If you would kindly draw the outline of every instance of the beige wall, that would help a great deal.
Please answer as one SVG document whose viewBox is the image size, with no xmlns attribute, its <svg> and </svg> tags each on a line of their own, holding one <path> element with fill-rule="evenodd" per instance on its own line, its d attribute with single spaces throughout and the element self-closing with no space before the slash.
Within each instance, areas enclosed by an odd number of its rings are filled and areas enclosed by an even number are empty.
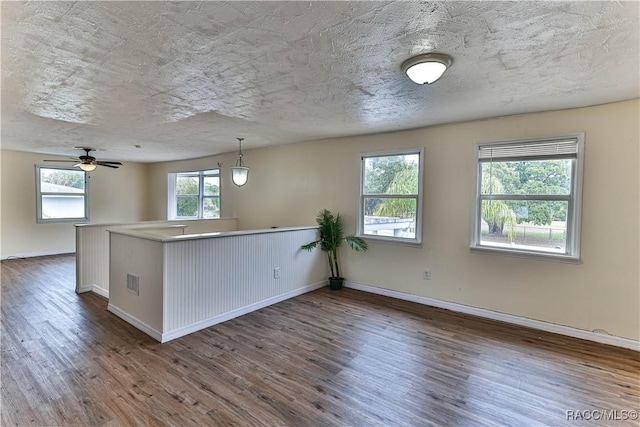
<svg viewBox="0 0 640 427">
<path fill-rule="evenodd" d="M 344 275 L 354 282 L 526 317 L 591 331 L 602 331 L 640 341 L 639 201 L 639 100 L 600 106 L 438 126 L 416 130 L 288 145 L 246 151 L 244 160 L 251 169 L 249 183 L 239 190 L 230 183 L 229 168 L 236 160 L 233 154 L 189 161 L 150 165 L 150 219 L 166 219 L 166 172 L 202 169 L 223 163 L 223 186 L 222 193 L 223 215 L 237 216 L 239 229 L 285 226 L 313 225 L 317 211 L 326 208 L 343 213 L 350 232 L 355 229 L 358 193 L 358 153 L 398 148 L 425 147 L 425 160 L 423 244 L 422 249 L 373 242 L 365 255 L 343 250 Z M 582 265 L 473 253 L 469 252 L 469 240 L 474 168 L 474 142 L 560 135 L 585 131 L 585 162 L 582 228 Z M 422 281 L 422 271 L 431 268 L 432 280 Z"/>
<path fill-rule="evenodd" d="M 0 218 L 1 242 L 1 257 L 33 255 L 75 251 L 75 232 L 73 223 L 36 224 L 35 164 L 43 164 L 43 158 L 58 158 L 53 156 L 2 150 L 1 159 L 1 187 L 0 192 L 1 214 Z M 91 223 L 118 222 L 128 222 L 146 220 L 148 211 L 148 164 L 126 163 L 118 170 L 100 167 L 95 171 L 90 173 L 90 219 Z"/>
</svg>

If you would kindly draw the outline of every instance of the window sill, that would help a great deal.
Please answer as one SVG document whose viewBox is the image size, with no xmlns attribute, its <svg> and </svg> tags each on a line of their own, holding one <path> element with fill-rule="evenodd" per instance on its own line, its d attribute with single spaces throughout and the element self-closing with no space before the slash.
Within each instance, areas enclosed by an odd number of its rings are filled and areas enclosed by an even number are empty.
<svg viewBox="0 0 640 427">
<path fill-rule="evenodd" d="M 405 246 L 417 248 L 422 248 L 422 242 L 420 241 L 406 239 L 402 239 L 390 237 L 379 236 L 375 236 L 367 234 L 361 234 L 356 237 L 359 237 L 366 241 L 401 246 Z"/>
<path fill-rule="evenodd" d="M 573 264 L 583 264 L 580 258 L 568 255 L 518 250 L 514 250 L 482 246 L 470 246 L 470 252 L 474 253 L 520 258 L 564 263 Z"/>
<path fill-rule="evenodd" d="M 45 219 L 37 218 L 36 221 L 37 224 L 45 224 L 68 223 L 87 223 L 89 222 L 89 218 L 84 217 L 86 218 L 65 218 Z"/>
</svg>

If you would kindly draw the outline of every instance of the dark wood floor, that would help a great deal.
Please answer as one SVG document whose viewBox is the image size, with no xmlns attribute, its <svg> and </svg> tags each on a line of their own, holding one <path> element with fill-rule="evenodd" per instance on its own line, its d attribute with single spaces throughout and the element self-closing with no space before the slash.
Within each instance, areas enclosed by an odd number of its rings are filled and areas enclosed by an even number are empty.
<svg viewBox="0 0 640 427">
<path fill-rule="evenodd" d="M 627 411 L 640 409 L 640 360 L 639 353 L 476 318 L 352 290 L 312 292 L 165 344 L 158 343 L 106 311 L 107 301 L 93 294 L 74 294 L 74 257 L 65 256 L 2 261 L 2 394 L 1 425 L 92 426 L 158 425 L 191 426 L 429 426 L 638 425 L 638 421 L 567 420 L 567 411 L 594 418 L 595 410 L 611 410 L 609 417 L 626 418 Z"/>
</svg>

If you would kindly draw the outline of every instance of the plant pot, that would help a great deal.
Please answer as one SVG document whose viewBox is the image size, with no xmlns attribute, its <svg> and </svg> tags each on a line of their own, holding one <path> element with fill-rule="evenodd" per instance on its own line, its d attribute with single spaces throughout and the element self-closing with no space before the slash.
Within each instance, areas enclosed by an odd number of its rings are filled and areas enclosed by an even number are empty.
<svg viewBox="0 0 640 427">
<path fill-rule="evenodd" d="M 330 277 L 329 280 L 329 285 L 331 290 L 338 290 L 342 289 L 344 280 L 344 278 L 340 277 Z"/>
</svg>

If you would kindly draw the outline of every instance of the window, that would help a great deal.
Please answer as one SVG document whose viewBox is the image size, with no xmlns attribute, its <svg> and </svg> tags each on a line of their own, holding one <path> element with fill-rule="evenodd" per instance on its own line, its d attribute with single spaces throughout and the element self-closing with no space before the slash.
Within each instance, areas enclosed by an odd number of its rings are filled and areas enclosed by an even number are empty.
<svg viewBox="0 0 640 427">
<path fill-rule="evenodd" d="M 477 176 L 475 210 L 471 248 L 515 253 L 531 254 L 579 260 L 581 191 L 584 135 L 580 134 L 558 138 L 477 144 Z"/>
<path fill-rule="evenodd" d="M 212 169 L 212 170 L 177 173 L 170 173 L 168 187 L 169 191 L 168 214 L 168 219 L 184 219 L 188 218 L 201 219 L 220 218 L 220 182 L 219 169 Z"/>
<path fill-rule="evenodd" d="M 89 221 L 89 206 L 88 199 L 89 185 L 86 172 L 75 168 L 57 167 L 48 167 L 36 165 L 36 189 L 37 199 L 36 203 L 37 223 L 76 221 Z"/>
<path fill-rule="evenodd" d="M 423 153 L 422 149 L 417 149 L 378 154 L 366 154 L 361 156 L 361 177 L 358 230 L 358 236 L 381 240 L 419 244 L 421 240 L 421 205 L 422 195 Z"/>
</svg>

